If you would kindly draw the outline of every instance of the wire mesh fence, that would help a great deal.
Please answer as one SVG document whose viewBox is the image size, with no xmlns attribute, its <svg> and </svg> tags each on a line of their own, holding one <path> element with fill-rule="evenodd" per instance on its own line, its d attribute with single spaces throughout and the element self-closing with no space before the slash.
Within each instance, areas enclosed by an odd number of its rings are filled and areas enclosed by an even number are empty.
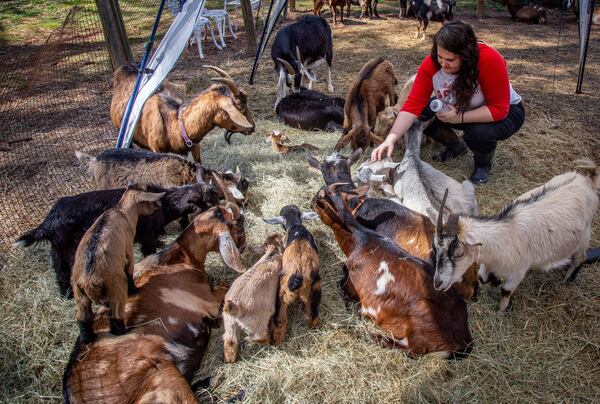
<svg viewBox="0 0 600 404">
<path fill-rule="evenodd" d="M 109 118 L 111 65 L 95 0 L 79 0 L 64 12 L 62 25 L 44 39 L 27 43 L 0 43 L 0 177 L 2 185 L 2 198 L 0 203 L 0 264 L 5 264 L 12 243 L 21 233 L 39 224 L 57 198 L 90 190 L 91 186 L 83 169 L 79 168 L 74 154 L 74 150 L 97 151 L 114 145 L 117 133 Z M 156 15 L 160 0 L 120 0 L 120 6 L 135 61 L 139 60 Z M 162 38 L 173 18 L 165 11 L 158 32 L 158 38 Z M 11 1 L 13 7 L 25 6 L 26 0 Z"/>
</svg>

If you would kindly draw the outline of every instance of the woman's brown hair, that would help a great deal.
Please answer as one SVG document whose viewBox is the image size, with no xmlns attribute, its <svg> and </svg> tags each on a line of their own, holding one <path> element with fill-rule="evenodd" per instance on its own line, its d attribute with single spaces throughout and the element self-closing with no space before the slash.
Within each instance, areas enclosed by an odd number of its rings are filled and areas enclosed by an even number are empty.
<svg viewBox="0 0 600 404">
<path fill-rule="evenodd" d="M 459 111 L 465 111 L 469 108 L 471 99 L 477 88 L 479 51 L 477 44 L 477 38 L 471 26 L 461 21 L 453 21 L 443 25 L 441 29 L 434 35 L 431 53 L 432 60 L 437 69 L 442 68 L 438 62 L 438 46 L 459 56 L 461 60 L 461 66 L 457 76 L 453 83 L 452 88 L 455 97 L 456 107 Z"/>
</svg>

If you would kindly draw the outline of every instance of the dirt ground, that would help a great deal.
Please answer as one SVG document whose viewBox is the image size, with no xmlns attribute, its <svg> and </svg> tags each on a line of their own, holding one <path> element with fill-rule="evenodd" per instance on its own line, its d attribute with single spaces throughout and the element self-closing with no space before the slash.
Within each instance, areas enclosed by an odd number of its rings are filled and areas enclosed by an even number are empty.
<svg viewBox="0 0 600 404">
<path fill-rule="evenodd" d="M 321 307 L 322 325 L 317 329 L 308 329 L 299 310 L 293 310 L 285 345 L 266 347 L 243 342 L 238 363 L 226 366 L 222 359 L 221 329 L 215 329 L 197 378 L 211 377 L 210 389 L 197 392 L 201 401 L 223 401 L 239 395 L 249 402 L 518 402 L 597 401 L 600 395 L 600 263 L 584 268 L 574 285 L 562 284 L 562 271 L 529 273 L 515 294 L 512 316 L 496 314 L 499 291 L 483 286 L 479 301 L 469 304 L 470 324 L 476 347 L 468 360 L 450 363 L 431 356 L 412 361 L 399 352 L 380 348 L 371 341 L 372 324 L 360 318 L 356 310 L 347 309 L 339 287 L 343 257 L 329 229 L 318 221 L 308 224 L 320 247 L 323 296 Z M 578 65 L 578 30 L 572 14 L 550 12 L 547 26 L 514 23 L 505 12 L 487 13 L 491 17 L 478 22 L 472 12 L 455 16 L 473 25 L 479 39 L 497 48 L 506 58 L 513 88 L 522 96 L 527 116 L 525 125 L 516 135 L 500 143 L 490 182 L 475 189 L 482 213 L 494 213 L 512 198 L 570 169 L 574 160 L 585 156 L 600 163 L 598 106 L 600 102 L 600 29 L 592 31 L 582 94 L 575 94 Z M 257 123 L 256 133 L 250 136 L 234 135 L 232 147 L 223 142 L 222 130 L 214 130 L 203 142 L 203 163 L 218 169 L 239 167 L 251 181 L 247 214 L 248 242 L 259 243 L 272 229 L 260 219 L 278 213 L 280 208 L 292 202 L 308 211 L 311 198 L 323 183 L 318 173 L 307 165 L 301 155 L 280 156 L 272 153 L 264 137 L 275 129 L 285 132 L 294 143 L 309 142 L 321 148 L 315 154 L 321 158 L 331 153 L 340 133 L 304 132 L 278 123 L 272 107 L 276 97 L 274 70 L 267 50 L 252 86 L 247 83 L 252 60 L 244 54 L 244 42 L 227 38 L 228 48 L 219 52 L 206 40 L 207 60 L 199 61 L 195 46 L 185 51 L 170 79 L 185 86 L 189 97 L 210 83 L 202 63 L 214 64 L 227 70 L 249 93 L 249 104 Z M 77 334 L 73 302 L 59 297 L 46 245 L 23 250 L 11 248 L 5 256 L 7 264 L 0 274 L 0 381 L 0 401 L 13 402 L 59 401 L 62 373 Z M 412 74 L 430 49 L 430 37 L 440 26 L 433 21 L 426 41 L 415 40 L 415 22 L 387 15 L 381 20 L 356 19 L 356 10 L 351 18 L 333 28 L 334 45 L 333 80 L 336 95 L 344 96 L 352 79 L 367 60 L 384 55 L 393 62 L 400 83 Z M 21 185 L 4 187 L 2 221 L 37 223 L 57 197 L 91 189 L 91 181 L 72 157 L 47 155 L 40 164 L 34 155 L 8 167 Z M 72 109 L 62 120 L 86 113 L 75 125 L 79 132 L 51 131 L 43 136 L 69 150 L 82 149 L 93 154 L 111 146 L 117 134 L 108 121 L 109 86 L 100 86 L 95 99 L 104 101 L 91 107 L 86 97 L 69 99 Z M 424 159 L 460 181 L 470 175 L 472 164 L 470 154 L 444 164 L 431 162 L 430 155 L 437 145 L 422 152 Z M 236 278 L 215 255 L 206 264 L 214 282 Z M 591 246 L 600 246 L 600 217 L 596 217 Z M 48 177 L 71 184 L 59 194 L 48 181 Z M 34 201 L 24 197 L 24 189 L 35 183 Z M 24 205 L 24 214 L 9 215 L 9 206 Z M 315 89 L 326 92 L 324 69 Z M 177 236 L 180 228 L 171 225 L 167 242 Z M 83 141 L 76 133 L 85 133 L 95 141 Z M 402 159 L 400 150 L 393 158 Z"/>
</svg>

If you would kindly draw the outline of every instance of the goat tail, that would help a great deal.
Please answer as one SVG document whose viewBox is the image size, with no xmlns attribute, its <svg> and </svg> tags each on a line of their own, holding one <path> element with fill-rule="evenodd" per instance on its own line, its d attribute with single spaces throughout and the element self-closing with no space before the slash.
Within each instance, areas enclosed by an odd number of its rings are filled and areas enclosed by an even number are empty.
<svg viewBox="0 0 600 404">
<path fill-rule="evenodd" d="M 594 189 L 600 190 L 600 167 L 592 161 L 588 159 L 580 159 L 575 161 L 575 168 L 581 171 L 591 179 Z"/>
<path fill-rule="evenodd" d="M 75 154 L 77 158 L 80 162 L 81 164 L 87 166 L 88 170 L 91 170 L 93 164 L 96 160 L 96 158 L 90 155 L 80 151 L 75 151 Z"/>
<path fill-rule="evenodd" d="M 297 290 L 302 286 L 303 282 L 303 276 L 300 274 L 294 273 L 288 280 L 287 285 L 289 290 L 293 292 Z"/>
<path fill-rule="evenodd" d="M 29 247 L 35 243 L 49 239 L 49 236 L 42 227 L 42 224 L 40 226 L 29 231 L 20 236 L 13 244 L 16 247 Z"/>
</svg>

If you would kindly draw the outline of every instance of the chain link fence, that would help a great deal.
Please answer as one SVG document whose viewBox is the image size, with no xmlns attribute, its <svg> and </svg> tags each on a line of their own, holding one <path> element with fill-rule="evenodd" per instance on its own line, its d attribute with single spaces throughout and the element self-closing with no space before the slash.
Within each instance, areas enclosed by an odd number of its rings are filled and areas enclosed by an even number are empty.
<svg viewBox="0 0 600 404">
<path fill-rule="evenodd" d="M 74 153 L 78 149 L 93 153 L 115 145 L 117 133 L 109 118 L 112 70 L 95 0 L 80 0 L 64 13 L 62 25 L 43 40 L 25 44 L 0 43 L 0 179 L 2 186 L 2 197 L 0 204 L 0 264 L 4 264 L 13 242 L 22 233 L 39 224 L 57 198 L 91 190 L 91 184 L 85 171 L 78 166 Z M 161 0 L 120 0 L 120 6 L 135 60 L 140 60 Z M 166 7 L 158 31 L 157 40 L 162 37 L 173 20 Z M 12 1 L 12 7 L 27 6 L 27 0 Z"/>
</svg>

